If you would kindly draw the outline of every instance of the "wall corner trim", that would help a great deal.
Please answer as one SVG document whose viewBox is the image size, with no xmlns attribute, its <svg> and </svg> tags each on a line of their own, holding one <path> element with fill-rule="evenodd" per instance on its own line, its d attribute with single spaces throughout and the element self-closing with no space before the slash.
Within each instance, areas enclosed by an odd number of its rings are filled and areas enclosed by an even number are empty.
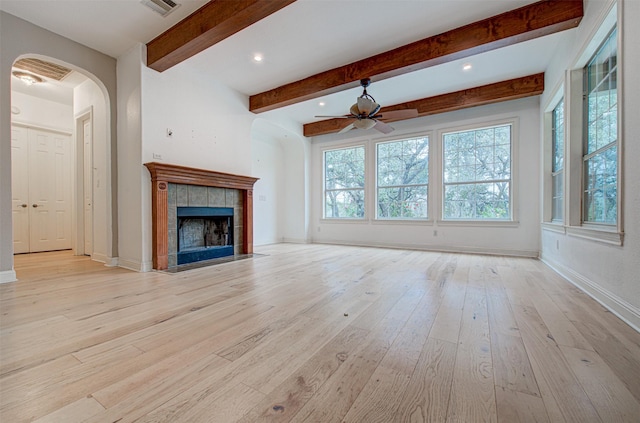
<svg viewBox="0 0 640 423">
<path fill-rule="evenodd" d="M 0 271 L 0 284 L 3 283 L 16 282 L 17 280 L 15 270 L 8 270 L 6 271 Z"/>
</svg>

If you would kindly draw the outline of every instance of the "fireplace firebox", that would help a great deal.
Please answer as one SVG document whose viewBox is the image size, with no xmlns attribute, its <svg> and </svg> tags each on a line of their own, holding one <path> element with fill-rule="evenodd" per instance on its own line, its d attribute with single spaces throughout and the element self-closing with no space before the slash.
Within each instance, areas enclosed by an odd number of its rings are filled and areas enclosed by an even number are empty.
<svg viewBox="0 0 640 423">
<path fill-rule="evenodd" d="M 177 265 L 234 255 L 233 225 L 233 208 L 219 207 L 177 207 L 178 224 L 177 251 Z"/>
</svg>

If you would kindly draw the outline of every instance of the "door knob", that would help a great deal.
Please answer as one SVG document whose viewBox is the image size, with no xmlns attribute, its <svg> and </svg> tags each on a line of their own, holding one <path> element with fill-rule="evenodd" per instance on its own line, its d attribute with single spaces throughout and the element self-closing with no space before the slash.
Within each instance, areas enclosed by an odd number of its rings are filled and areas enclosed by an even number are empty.
<svg viewBox="0 0 640 423">
<path fill-rule="evenodd" d="M 39 206 L 36 204 L 32 204 L 33 209 L 34 208 L 37 208 Z"/>
<path fill-rule="evenodd" d="M 28 206 L 27 204 L 21 204 L 20 207 L 25 208 L 29 207 Z"/>
</svg>

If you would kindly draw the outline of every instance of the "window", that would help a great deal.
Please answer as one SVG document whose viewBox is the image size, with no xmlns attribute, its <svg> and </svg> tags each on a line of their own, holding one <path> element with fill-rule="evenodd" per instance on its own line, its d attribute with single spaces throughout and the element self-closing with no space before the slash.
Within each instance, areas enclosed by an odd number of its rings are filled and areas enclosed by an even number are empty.
<svg viewBox="0 0 640 423">
<path fill-rule="evenodd" d="M 562 99 L 554 109 L 552 113 L 552 221 L 562 222 L 564 219 L 564 162 L 564 99 Z"/>
<path fill-rule="evenodd" d="M 511 219 L 511 144 L 512 124 L 443 134 L 443 219 L 456 219 L 477 220 L 496 219 L 507 220 Z"/>
<path fill-rule="evenodd" d="M 397 141 L 378 143 L 376 147 L 377 173 L 377 219 L 427 219 L 428 167 L 429 138 L 425 137 Z"/>
<path fill-rule="evenodd" d="M 365 202 L 365 149 L 363 145 L 356 147 L 324 151 L 324 218 L 364 218 Z"/>
<path fill-rule="evenodd" d="M 617 77 L 617 32 L 615 28 L 610 34 L 584 69 L 584 100 L 585 132 L 583 158 L 584 191 L 583 196 L 583 222 L 615 225 L 617 221 Z"/>
</svg>

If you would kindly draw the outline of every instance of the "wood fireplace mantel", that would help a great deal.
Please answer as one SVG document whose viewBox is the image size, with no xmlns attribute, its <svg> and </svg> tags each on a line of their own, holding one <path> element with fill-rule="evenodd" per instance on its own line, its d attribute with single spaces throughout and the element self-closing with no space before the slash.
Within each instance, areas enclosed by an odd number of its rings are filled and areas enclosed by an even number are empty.
<svg viewBox="0 0 640 423">
<path fill-rule="evenodd" d="M 239 189 L 243 195 L 243 254 L 253 254 L 253 186 L 259 178 L 231 174 L 156 162 L 144 163 L 151 175 L 152 189 L 152 207 L 153 243 L 152 248 L 153 268 L 157 270 L 163 270 L 168 269 L 168 183 L 213 187 Z"/>
</svg>

